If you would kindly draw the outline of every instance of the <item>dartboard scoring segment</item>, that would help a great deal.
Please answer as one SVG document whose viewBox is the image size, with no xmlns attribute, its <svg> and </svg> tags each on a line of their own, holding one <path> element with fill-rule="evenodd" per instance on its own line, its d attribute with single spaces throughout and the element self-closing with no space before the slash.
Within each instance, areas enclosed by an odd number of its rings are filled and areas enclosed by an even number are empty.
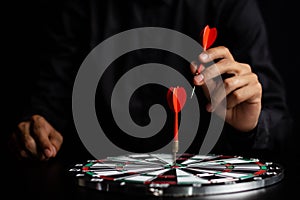
<svg viewBox="0 0 300 200">
<path fill-rule="evenodd" d="M 283 178 L 283 169 L 280 165 L 270 162 L 263 162 L 258 159 L 252 158 L 246 158 L 239 156 L 209 155 L 201 155 L 183 154 L 178 157 L 174 166 L 173 155 L 169 154 L 129 154 L 129 155 L 110 157 L 100 160 L 89 160 L 85 163 L 76 164 L 70 171 L 78 181 L 78 185 L 81 186 L 107 192 L 121 192 L 130 193 L 134 190 L 134 194 L 161 196 L 190 196 L 236 192 L 260 188 L 273 184 L 279 181 Z"/>
</svg>

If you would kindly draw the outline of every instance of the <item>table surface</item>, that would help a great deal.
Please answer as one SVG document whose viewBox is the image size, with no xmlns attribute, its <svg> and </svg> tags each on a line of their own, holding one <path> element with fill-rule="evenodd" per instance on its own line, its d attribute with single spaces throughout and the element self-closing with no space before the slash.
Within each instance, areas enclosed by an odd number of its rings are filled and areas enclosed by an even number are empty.
<svg viewBox="0 0 300 200">
<path fill-rule="evenodd" d="M 50 200 L 59 198 L 60 199 L 74 199 L 78 200 L 85 199 L 141 199 L 141 196 L 136 196 L 112 193 L 106 193 L 95 190 L 83 188 L 78 185 L 70 175 L 69 170 L 76 162 L 58 159 L 45 162 L 29 161 L 9 161 L 2 164 L 2 186 L 2 195 L 5 195 L 11 199 L 24 198 Z M 213 195 L 190 197 L 178 197 L 175 199 L 206 199 L 210 200 L 227 199 L 241 199 L 245 200 L 252 199 L 262 199 L 266 200 L 271 199 L 282 199 L 290 195 L 299 195 L 298 191 L 300 184 L 299 162 L 295 157 L 296 163 L 291 163 L 284 165 L 284 178 L 279 182 L 264 188 L 248 191 L 236 193 Z M 144 196 L 143 199 L 166 199 L 162 197 L 150 197 Z"/>
</svg>

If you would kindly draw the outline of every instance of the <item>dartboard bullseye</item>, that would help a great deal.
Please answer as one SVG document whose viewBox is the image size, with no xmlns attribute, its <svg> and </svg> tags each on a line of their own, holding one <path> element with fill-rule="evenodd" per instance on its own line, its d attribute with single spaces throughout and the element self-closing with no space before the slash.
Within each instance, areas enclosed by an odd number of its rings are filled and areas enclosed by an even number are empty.
<svg viewBox="0 0 300 200">
<path fill-rule="evenodd" d="M 238 192 L 256 189 L 268 186 L 279 182 L 284 176 L 284 171 L 281 165 L 270 162 L 263 162 L 258 159 L 252 158 L 246 158 L 239 156 L 209 155 L 202 155 L 184 154 L 179 156 L 174 164 L 172 154 L 130 154 L 128 155 L 110 157 L 100 160 L 89 160 L 84 163 L 80 163 L 69 169 L 79 186 L 85 187 L 105 192 L 115 192 L 157 196 L 194 196 Z"/>
</svg>

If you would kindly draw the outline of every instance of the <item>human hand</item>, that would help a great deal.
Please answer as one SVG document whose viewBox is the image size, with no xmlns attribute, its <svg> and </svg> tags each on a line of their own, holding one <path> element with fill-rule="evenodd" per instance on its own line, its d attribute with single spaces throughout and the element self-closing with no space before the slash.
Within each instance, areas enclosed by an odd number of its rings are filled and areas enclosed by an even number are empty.
<svg viewBox="0 0 300 200">
<path fill-rule="evenodd" d="M 55 157 L 60 149 L 63 142 L 63 138 L 61 134 L 51 126 L 47 120 L 43 117 L 39 115 L 33 115 L 29 121 L 24 121 L 19 123 L 15 131 L 13 132 L 9 141 L 9 147 L 11 150 L 18 158 L 23 159 L 48 160 Z"/>
<path fill-rule="evenodd" d="M 195 74 L 193 82 L 197 86 L 202 86 L 204 92 L 210 103 L 208 103 L 206 108 L 208 112 L 212 112 L 217 111 L 220 104 L 226 98 L 226 109 L 225 121 L 238 130 L 248 132 L 256 127 L 261 110 L 262 87 L 256 74 L 252 72 L 251 68 L 248 64 L 236 62 L 228 49 L 223 46 L 218 46 L 220 47 L 211 48 L 199 55 L 199 60 L 203 65 L 201 65 L 200 73 L 197 73 L 197 67 L 195 63 L 191 63 L 191 72 Z M 231 75 L 223 80 L 214 78 L 224 74 Z M 204 65 L 212 61 L 217 61 L 210 65 L 211 66 L 204 67 Z"/>
</svg>

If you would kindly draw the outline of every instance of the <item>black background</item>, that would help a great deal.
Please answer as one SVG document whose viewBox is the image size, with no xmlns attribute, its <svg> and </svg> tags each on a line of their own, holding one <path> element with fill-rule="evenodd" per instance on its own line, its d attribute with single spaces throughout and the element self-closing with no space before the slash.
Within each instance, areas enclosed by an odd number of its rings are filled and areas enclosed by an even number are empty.
<svg viewBox="0 0 300 200">
<path fill-rule="evenodd" d="M 40 9 L 41 2 L 50 2 L 35 0 L 27 1 L 15 0 L 8 3 L 2 4 L 2 21 L 1 25 L 2 39 L 1 50 L 2 48 L 1 87 L 1 146 L 3 147 L 7 134 L 11 132 L 15 124 L 15 120 L 20 114 L 20 109 L 26 103 L 33 81 L 36 76 L 37 62 L 39 58 L 36 54 L 41 48 L 43 37 L 41 26 L 43 22 L 44 13 Z M 300 138 L 298 133 L 300 128 L 299 108 L 298 104 L 299 100 L 299 79 L 298 75 L 299 67 L 299 30 L 298 25 L 299 13 L 298 6 L 296 6 L 296 1 L 258 0 L 262 9 L 262 13 L 266 21 L 267 26 L 270 39 L 270 45 L 272 50 L 274 63 L 282 75 L 287 91 L 287 101 L 295 121 L 294 132 L 290 139 L 291 152 L 287 152 L 287 156 L 292 155 L 296 155 L 290 153 L 300 152 L 296 147 Z"/>
</svg>

